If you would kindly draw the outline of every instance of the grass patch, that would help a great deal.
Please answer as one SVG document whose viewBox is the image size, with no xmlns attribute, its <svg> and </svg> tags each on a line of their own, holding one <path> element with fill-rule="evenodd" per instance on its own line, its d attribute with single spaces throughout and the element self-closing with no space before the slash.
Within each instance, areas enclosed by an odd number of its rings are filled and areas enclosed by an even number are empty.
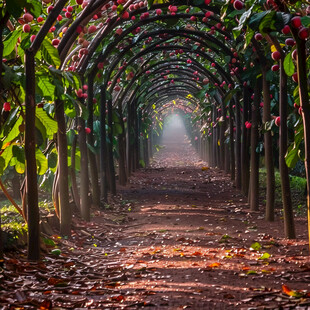
<svg viewBox="0 0 310 310">
<path fill-rule="evenodd" d="M 305 215 L 306 213 L 306 192 L 305 192 L 307 181 L 306 183 L 306 179 L 301 177 L 290 175 L 290 185 L 291 191 L 292 203 L 294 210 L 296 210 L 298 214 Z M 282 199 L 281 184 L 280 173 L 277 169 L 275 172 L 275 188 L 276 186 L 275 195 L 275 206 L 282 209 Z M 266 168 L 260 168 L 259 173 L 260 195 L 262 199 L 261 200 L 265 205 L 266 201 Z"/>
</svg>

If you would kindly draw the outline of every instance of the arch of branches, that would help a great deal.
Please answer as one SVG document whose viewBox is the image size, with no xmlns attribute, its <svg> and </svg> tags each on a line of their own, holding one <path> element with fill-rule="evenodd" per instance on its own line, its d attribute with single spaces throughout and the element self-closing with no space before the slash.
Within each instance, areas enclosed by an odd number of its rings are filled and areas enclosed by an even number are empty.
<svg viewBox="0 0 310 310">
<path fill-rule="evenodd" d="M 307 179 L 308 173 L 309 107 L 306 64 L 307 52 L 305 41 L 291 21 L 294 14 L 305 14 L 303 0 L 296 9 L 286 2 L 260 3 L 250 1 L 240 10 L 235 10 L 233 1 L 156 1 L 57 0 L 52 8 L 38 1 L 14 0 L 15 8 L 7 1 L 3 5 L 4 13 L 0 25 L 1 35 L 5 38 L 0 47 L 0 56 L 7 61 L 0 67 L 2 102 L 15 101 L 14 109 L 1 115 L 2 134 L 1 138 L 3 158 L 0 162 L 2 174 L 11 167 L 26 177 L 23 186 L 23 214 L 28 223 L 29 239 L 29 259 L 39 259 L 39 241 L 38 174 L 53 179 L 52 192 L 56 212 L 59 217 L 61 235 L 71 235 L 71 210 L 68 202 L 71 195 L 83 218 L 90 221 L 90 202 L 99 207 L 107 202 L 110 195 L 116 195 L 116 183 L 125 185 L 130 174 L 138 168 L 149 164 L 162 129 L 162 119 L 173 109 L 177 109 L 184 119 L 193 143 L 202 157 L 212 166 L 216 166 L 231 174 L 237 188 L 248 194 L 252 210 L 258 210 L 259 145 L 263 145 L 267 177 L 266 220 L 274 220 L 274 133 L 279 137 L 279 164 L 283 197 L 285 233 L 290 239 L 295 237 L 288 171 L 297 160 L 299 146 L 305 145 Z M 270 56 L 270 49 L 278 52 L 280 74 L 269 70 L 273 62 Z M 288 26 L 295 43 L 283 46 L 288 33 L 283 31 Z M 287 124 L 289 112 L 291 123 L 296 122 L 295 140 Z M 297 67 L 298 89 L 294 91 L 294 82 L 286 78 L 293 75 Z M 57 158 L 57 164 L 43 171 L 44 162 Z M 292 106 L 294 99 L 300 107 L 302 121 Z M 302 22 L 307 27 L 310 23 L 306 15 Z M 13 125 L 15 130 L 12 135 L 7 128 Z M 34 18 L 25 17 L 23 9 Z M 281 116 L 276 122 L 273 114 Z M 28 29 L 18 23 L 32 26 Z M 292 59 L 294 49 L 298 56 Z M 288 142 L 293 143 L 288 151 Z M 261 44 L 262 37 L 267 44 Z"/>
</svg>

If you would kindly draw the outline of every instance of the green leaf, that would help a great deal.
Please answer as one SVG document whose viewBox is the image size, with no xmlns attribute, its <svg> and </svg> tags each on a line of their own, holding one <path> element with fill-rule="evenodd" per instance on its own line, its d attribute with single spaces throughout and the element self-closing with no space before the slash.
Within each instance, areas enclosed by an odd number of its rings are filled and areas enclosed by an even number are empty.
<svg viewBox="0 0 310 310">
<path fill-rule="evenodd" d="M 44 39 L 41 46 L 42 54 L 42 55 L 44 59 L 48 64 L 53 65 L 56 69 L 59 65 L 60 67 L 61 62 L 57 48 L 54 47 L 48 39 Z"/>
<path fill-rule="evenodd" d="M 57 132 L 58 128 L 57 122 L 50 117 L 48 115 L 42 108 L 37 108 L 36 111 L 36 116 L 40 121 L 43 125 L 45 127 L 47 136 L 50 137 L 51 137 Z"/>
<path fill-rule="evenodd" d="M 0 163 L 1 164 L 0 173 L 2 169 L 2 174 L 3 172 L 7 167 L 13 156 L 13 152 L 12 151 L 13 145 L 9 145 L 11 146 L 6 147 L 3 152 L 2 151 L 1 158 L 5 159 L 4 160 L 4 165 L 2 161 L 2 163 Z"/>
<path fill-rule="evenodd" d="M 45 97 L 49 97 L 53 98 L 54 96 L 55 89 L 55 85 L 51 83 L 51 82 L 48 76 L 46 75 L 40 75 L 36 78 L 38 78 L 38 86 L 41 90 L 42 92 L 42 96 Z"/>
<path fill-rule="evenodd" d="M 272 30 L 276 30 L 275 24 L 275 20 L 274 17 L 276 12 L 275 11 L 271 11 L 264 17 L 259 26 L 259 31 L 262 33 L 266 33 Z"/>
<path fill-rule="evenodd" d="M 150 9 L 153 4 L 154 0 L 148 0 L 148 2 L 147 7 L 149 11 Z"/>
<path fill-rule="evenodd" d="M 144 160 L 140 159 L 142 160 L 139 160 L 139 164 L 143 167 L 141 168 L 145 168 L 146 165 L 145 164 Z"/>
<path fill-rule="evenodd" d="M 259 256 L 259 260 L 265 260 L 270 258 L 272 256 L 268 253 L 266 252 L 262 254 L 260 258 Z"/>
<path fill-rule="evenodd" d="M 25 151 L 23 147 L 22 146 L 14 145 L 13 144 L 12 152 L 14 157 L 16 157 L 17 161 L 23 163 L 24 165 L 25 161 Z"/>
<path fill-rule="evenodd" d="M 250 9 L 244 12 L 241 16 L 239 21 L 239 25 L 232 30 L 233 32 L 234 38 L 237 38 L 239 35 L 244 26 L 247 24 L 248 20 L 250 17 L 252 13 L 252 10 L 254 6 L 254 3 L 250 8 Z"/>
<path fill-rule="evenodd" d="M 257 13 L 251 16 L 247 25 L 255 31 L 257 31 L 261 22 L 266 15 L 270 13 L 270 9 L 269 11 L 265 11 Z"/>
<path fill-rule="evenodd" d="M 11 32 L 10 33 L 6 38 L 3 43 L 4 44 L 3 57 L 5 57 L 11 54 L 14 49 L 14 48 L 16 45 L 17 41 L 20 36 L 22 32 L 21 28 L 20 30 L 16 30 Z"/>
<path fill-rule="evenodd" d="M 257 271 L 253 270 L 248 270 L 246 274 L 249 275 L 253 274 L 257 274 Z"/>
<path fill-rule="evenodd" d="M 4 144 L 8 142 L 10 142 L 20 134 L 19 126 L 21 125 L 23 120 L 22 117 L 19 117 L 14 125 L 10 131 L 8 135 L 3 142 L 3 144 Z"/>
<path fill-rule="evenodd" d="M 303 16 L 302 18 L 301 16 L 301 21 L 303 26 L 306 27 L 308 27 L 310 24 L 310 16 Z"/>
<path fill-rule="evenodd" d="M 36 149 L 36 155 L 37 171 L 38 175 L 42 175 L 47 171 L 48 167 L 48 161 L 47 159 L 41 151 L 40 149 Z"/>
<path fill-rule="evenodd" d="M 33 16 L 37 18 L 41 14 L 42 10 L 42 3 L 37 0 L 28 0 L 26 5 L 25 6 L 28 12 L 30 12 Z"/>
<path fill-rule="evenodd" d="M 259 242 L 255 242 L 251 244 L 251 248 L 256 251 L 260 250 L 262 247 L 260 243 Z"/>
<path fill-rule="evenodd" d="M 295 67 L 294 63 L 292 59 L 292 52 L 288 53 L 290 54 L 287 54 L 284 60 L 283 64 L 285 72 L 288 76 L 292 76 L 293 75 L 295 71 Z"/>
</svg>

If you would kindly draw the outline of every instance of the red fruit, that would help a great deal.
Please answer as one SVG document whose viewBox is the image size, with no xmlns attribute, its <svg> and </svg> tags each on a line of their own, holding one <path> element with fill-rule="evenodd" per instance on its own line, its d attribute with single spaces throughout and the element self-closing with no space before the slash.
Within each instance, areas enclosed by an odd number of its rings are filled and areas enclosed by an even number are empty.
<svg viewBox="0 0 310 310">
<path fill-rule="evenodd" d="M 260 104 L 260 107 L 263 107 L 264 105 L 264 103 L 262 101 Z"/>
<path fill-rule="evenodd" d="M 244 5 L 243 2 L 239 1 L 240 0 L 235 0 L 233 4 L 234 8 L 237 10 L 242 10 Z"/>
<path fill-rule="evenodd" d="M 82 85 L 84 86 L 82 87 L 84 90 L 88 90 L 88 85 L 84 84 L 86 85 Z"/>
<path fill-rule="evenodd" d="M 58 22 L 59 21 L 61 21 L 63 17 L 60 15 L 57 17 Z M 68 16 L 66 15 L 67 13 L 70 14 L 71 17 L 71 14 L 67 12 L 65 14 L 66 18 Z"/>
<path fill-rule="evenodd" d="M 37 18 L 37 20 L 39 23 L 44 21 L 44 18 L 40 16 Z"/>
<path fill-rule="evenodd" d="M 73 12 L 73 7 L 72 6 L 68 6 L 67 9 L 68 12 Z"/>
<path fill-rule="evenodd" d="M 191 59 L 187 59 L 187 63 L 190 64 L 192 63 Z"/>
<path fill-rule="evenodd" d="M 275 125 L 279 127 L 280 126 L 280 122 L 281 122 L 279 115 L 278 117 L 276 117 L 275 121 Z"/>
<path fill-rule="evenodd" d="M 282 33 L 286 35 L 290 33 L 290 29 L 289 25 L 285 25 L 283 29 L 282 28 Z"/>
<path fill-rule="evenodd" d="M 299 38 L 303 40 L 307 39 L 309 37 L 309 33 L 308 28 L 304 27 L 303 27 L 299 30 L 298 34 Z"/>
<path fill-rule="evenodd" d="M 37 103 L 37 108 L 43 108 L 44 107 L 44 103 L 39 103 L 38 105 Z"/>
<path fill-rule="evenodd" d="M 128 11 L 125 11 L 122 16 L 123 19 L 129 19 L 129 15 Z"/>
<path fill-rule="evenodd" d="M 196 21 L 196 17 L 195 16 L 191 16 L 190 19 L 192 21 Z"/>
<path fill-rule="evenodd" d="M 53 10 L 54 6 L 49 6 L 47 9 L 47 13 L 49 13 Z"/>
<path fill-rule="evenodd" d="M 296 16 L 291 19 L 291 23 L 294 28 L 298 28 L 302 25 L 301 20 L 302 19 L 298 16 Z"/>
<path fill-rule="evenodd" d="M 7 112 L 11 110 L 11 106 L 9 102 L 5 102 L 3 105 L 4 112 L 5 111 Z"/>
<path fill-rule="evenodd" d="M 31 28 L 29 24 L 25 24 L 24 26 L 23 24 L 23 32 L 28 33 L 30 32 Z"/>
<path fill-rule="evenodd" d="M 115 32 L 115 34 L 120 35 L 122 34 L 123 30 L 122 28 L 118 28 Z"/>
<path fill-rule="evenodd" d="M 294 46 L 296 43 L 293 38 L 289 38 L 285 40 L 285 44 L 288 46 Z"/>
<path fill-rule="evenodd" d="M 211 66 L 214 67 L 217 65 L 215 63 L 211 63 Z"/>
<path fill-rule="evenodd" d="M 81 5 L 83 2 L 83 0 L 76 0 L 76 4 Z"/>
<path fill-rule="evenodd" d="M 65 17 L 69 19 L 70 17 L 71 19 L 72 15 L 70 12 L 66 12 L 65 15 Z"/>
<path fill-rule="evenodd" d="M 33 21 L 33 16 L 29 13 L 25 13 L 23 16 L 23 17 L 26 23 L 27 22 L 28 23 Z"/>
<path fill-rule="evenodd" d="M 261 41 L 263 38 L 262 34 L 260 33 L 256 33 L 254 37 L 256 41 Z"/>
<path fill-rule="evenodd" d="M 295 60 L 297 60 L 297 50 L 295 49 L 292 53 L 292 58 Z"/>
<path fill-rule="evenodd" d="M 211 0 L 206 0 L 204 1 L 205 5 L 207 5 L 211 3 Z"/>
<path fill-rule="evenodd" d="M 271 54 L 273 55 L 271 55 L 273 60 L 278 61 L 281 57 L 281 55 L 279 51 L 276 51 Z"/>
<path fill-rule="evenodd" d="M 32 35 L 30 38 L 31 44 L 33 42 L 36 37 L 36 35 Z"/>
<path fill-rule="evenodd" d="M 86 99 L 87 99 L 88 95 L 87 93 L 83 93 L 83 98 Z"/>
<path fill-rule="evenodd" d="M 252 125 L 250 122 L 246 122 L 245 125 L 245 126 L 247 129 L 251 129 Z"/>
<path fill-rule="evenodd" d="M 60 42 L 60 40 L 58 39 L 53 39 L 52 42 L 53 47 L 54 46 L 58 46 Z"/>
<path fill-rule="evenodd" d="M 103 69 L 104 68 L 104 64 L 105 63 L 101 62 L 100 63 L 99 62 L 97 66 L 98 68 L 99 69 Z"/>
<path fill-rule="evenodd" d="M 279 65 L 273 65 L 271 68 L 271 70 L 275 72 L 279 70 Z"/>
<path fill-rule="evenodd" d="M 117 11 L 117 7 L 118 6 L 114 5 L 111 7 L 112 11 Z"/>
<path fill-rule="evenodd" d="M 79 35 L 82 31 L 83 33 L 83 27 L 79 25 L 80 26 L 77 26 L 76 30 Z"/>
<path fill-rule="evenodd" d="M 129 7 L 129 11 L 134 11 L 135 7 L 134 4 L 131 4 Z"/>
<path fill-rule="evenodd" d="M 298 83 L 298 76 L 296 71 L 292 76 L 293 81 L 297 83 Z"/>
<path fill-rule="evenodd" d="M 97 99 L 95 98 L 93 98 L 93 102 L 94 104 L 97 103 Z"/>
<path fill-rule="evenodd" d="M 114 88 L 114 90 L 118 92 L 119 90 L 120 92 L 120 88 L 121 89 L 119 85 L 116 85 Z"/>
<path fill-rule="evenodd" d="M 78 89 L 76 92 L 76 93 L 79 98 L 83 97 L 83 93 L 82 89 Z"/>
<path fill-rule="evenodd" d="M 92 133 L 91 132 L 91 129 L 87 127 L 85 129 L 85 133 L 88 134 Z"/>
<path fill-rule="evenodd" d="M 294 108 L 299 108 L 299 105 L 296 103 L 294 103 Z"/>
<path fill-rule="evenodd" d="M 88 29 L 88 33 L 90 34 L 96 32 L 97 28 L 95 25 L 91 25 Z"/>
<path fill-rule="evenodd" d="M 156 15 L 161 15 L 162 14 L 162 10 L 160 9 L 156 9 L 155 13 L 156 11 Z"/>
<path fill-rule="evenodd" d="M 299 107 L 298 111 L 299 115 L 302 115 L 302 107 Z"/>
</svg>

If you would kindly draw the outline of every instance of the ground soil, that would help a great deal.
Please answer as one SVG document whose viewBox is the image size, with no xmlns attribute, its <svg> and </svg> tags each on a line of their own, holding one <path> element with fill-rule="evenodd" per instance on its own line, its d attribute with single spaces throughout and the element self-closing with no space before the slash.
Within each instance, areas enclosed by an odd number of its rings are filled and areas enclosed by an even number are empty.
<svg viewBox="0 0 310 310">
<path fill-rule="evenodd" d="M 282 214 L 277 209 L 276 222 L 270 223 L 264 222 L 263 205 L 260 212 L 250 212 L 247 200 L 235 187 L 229 176 L 217 169 L 208 168 L 207 163 L 201 161 L 188 141 L 181 133 L 167 136 L 163 142 L 164 148 L 155 154 L 150 167 L 135 172 L 130 178 L 127 186 L 118 189 L 120 195 L 112 201 L 106 210 L 94 210 L 92 223 L 87 223 L 75 219 L 72 239 L 67 240 L 56 236 L 51 237 L 61 251 L 60 255 L 45 254 L 44 260 L 39 264 L 30 264 L 26 261 L 23 250 L 18 258 L 15 253 L 7 253 L 1 286 L 0 303 L 5 309 L 48 309 L 257 309 L 307 309 L 310 299 L 307 294 L 310 290 L 310 264 L 308 253 L 306 222 L 305 218 L 296 218 L 297 241 L 284 239 Z M 49 253 L 55 248 L 51 245 L 45 251 Z"/>
</svg>

